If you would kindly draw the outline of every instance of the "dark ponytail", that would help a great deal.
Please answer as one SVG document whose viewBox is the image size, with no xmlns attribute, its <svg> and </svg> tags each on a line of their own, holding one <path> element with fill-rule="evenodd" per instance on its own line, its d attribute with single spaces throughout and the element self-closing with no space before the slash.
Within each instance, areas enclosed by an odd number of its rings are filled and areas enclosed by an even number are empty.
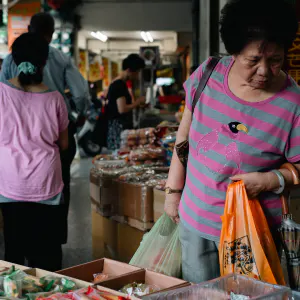
<svg viewBox="0 0 300 300">
<path fill-rule="evenodd" d="M 40 71 L 36 71 L 38 72 L 34 74 L 26 74 L 23 72 L 21 72 L 18 76 L 19 81 L 21 86 L 26 86 L 34 84 L 39 84 L 43 82 L 43 72 L 41 69 Z"/>
<path fill-rule="evenodd" d="M 48 58 L 49 47 L 47 42 L 44 38 L 39 35 L 32 33 L 25 33 L 16 39 L 12 46 L 12 54 L 14 61 L 18 67 L 19 71 L 18 78 L 21 86 L 26 86 L 35 84 L 39 84 L 43 82 L 43 70 L 45 65 Z M 19 68 L 25 64 L 31 66 L 30 72 L 23 67 Z"/>
</svg>

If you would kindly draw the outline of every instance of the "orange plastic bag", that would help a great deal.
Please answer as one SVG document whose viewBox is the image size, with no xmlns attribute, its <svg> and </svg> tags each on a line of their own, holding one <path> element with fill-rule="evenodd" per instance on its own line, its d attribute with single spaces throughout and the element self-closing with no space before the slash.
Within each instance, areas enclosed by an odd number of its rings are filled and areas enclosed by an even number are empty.
<svg viewBox="0 0 300 300">
<path fill-rule="evenodd" d="M 219 255 L 221 276 L 233 273 L 237 273 L 273 284 L 285 285 L 284 278 L 277 251 L 264 213 L 258 200 L 248 200 L 244 183 L 240 181 L 230 184 L 227 191 L 224 215 L 222 219 L 223 224 L 221 233 Z"/>
</svg>

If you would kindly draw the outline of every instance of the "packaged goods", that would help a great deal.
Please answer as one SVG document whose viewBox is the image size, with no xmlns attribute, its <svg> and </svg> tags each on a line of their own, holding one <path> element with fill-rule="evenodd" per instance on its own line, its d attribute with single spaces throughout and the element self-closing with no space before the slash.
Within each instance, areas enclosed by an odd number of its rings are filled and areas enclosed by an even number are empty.
<svg viewBox="0 0 300 300">
<path fill-rule="evenodd" d="M 90 287 L 73 292 L 73 300 L 86 300 L 90 299 L 91 300 L 126 300 L 126 298 L 121 296 L 115 295 L 112 294 L 112 293 L 105 291 L 101 291 L 101 289 L 97 289 Z"/>
<path fill-rule="evenodd" d="M 11 271 L 12 271 L 9 275 L 4 275 L 3 280 L 3 287 L 4 295 L 7 297 L 11 297 L 18 298 L 22 296 L 22 282 L 26 275 L 23 271 L 12 268 Z"/>
<path fill-rule="evenodd" d="M 52 295 L 56 292 L 41 292 L 39 293 L 27 293 L 26 295 L 26 299 L 29 300 L 47 299 Z"/>
<path fill-rule="evenodd" d="M 101 273 L 97 273 L 99 274 L 94 274 L 93 276 L 94 278 L 93 283 L 96 284 L 106 280 L 109 279 L 109 275 L 107 274 Z"/>
<path fill-rule="evenodd" d="M 160 173 L 160 171 L 156 171 L 152 169 L 148 169 L 150 170 L 144 171 L 127 173 L 119 177 L 118 180 L 124 182 L 136 184 L 140 184 L 144 186 L 146 186 L 153 187 L 159 184 L 162 180 L 166 180 L 169 174 L 165 173 Z"/>
<path fill-rule="evenodd" d="M 43 288 L 41 284 L 39 283 L 37 279 L 33 279 L 30 277 L 25 277 L 22 282 L 22 292 L 23 294 L 32 293 L 38 293 L 43 292 Z"/>
<path fill-rule="evenodd" d="M 152 147 L 148 146 L 148 147 L 139 148 L 131 151 L 130 154 L 129 159 L 132 161 L 140 161 L 155 160 L 159 160 L 163 159 L 165 154 L 164 150 L 160 147 Z"/>
<path fill-rule="evenodd" d="M 126 294 L 130 296 L 135 296 L 140 297 L 145 295 L 154 293 L 160 291 L 160 288 L 154 285 L 150 285 L 142 283 L 138 283 L 134 282 L 123 287 L 120 291 L 122 293 Z"/>
<path fill-rule="evenodd" d="M 73 299 L 73 295 L 71 293 L 67 294 L 60 293 L 56 293 L 52 294 L 52 293 L 45 294 L 46 293 L 42 294 L 36 298 L 32 299 L 28 299 L 31 300 L 68 300 Z"/>
<path fill-rule="evenodd" d="M 98 170 L 113 169 L 120 169 L 126 167 L 127 163 L 125 160 L 108 160 L 106 161 L 96 161 L 94 164 Z"/>
<path fill-rule="evenodd" d="M 118 159 L 119 158 L 113 155 L 108 154 L 104 155 L 106 154 L 101 154 L 96 156 L 95 156 L 92 161 L 94 165 L 95 162 L 102 161 L 109 161 Z"/>
<path fill-rule="evenodd" d="M 121 149 L 128 148 L 132 149 L 141 146 L 155 143 L 157 139 L 156 134 L 156 129 L 154 128 L 142 128 L 144 129 L 132 130 L 126 130 L 121 133 Z"/>
</svg>

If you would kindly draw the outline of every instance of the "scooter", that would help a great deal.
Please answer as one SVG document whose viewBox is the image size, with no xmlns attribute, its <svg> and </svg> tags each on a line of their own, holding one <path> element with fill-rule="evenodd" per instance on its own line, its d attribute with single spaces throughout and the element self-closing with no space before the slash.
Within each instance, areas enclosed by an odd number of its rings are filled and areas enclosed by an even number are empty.
<svg viewBox="0 0 300 300">
<path fill-rule="evenodd" d="M 84 151 L 87 156 L 95 156 L 101 153 L 103 146 L 104 146 L 103 139 L 101 139 L 101 133 L 96 130 L 100 127 L 97 124 L 102 116 L 101 108 L 96 108 L 93 103 L 88 110 L 85 117 L 85 121 L 83 125 L 77 132 L 76 136 L 79 147 Z M 77 112 L 73 111 L 71 116 L 77 120 L 79 116 Z"/>
</svg>

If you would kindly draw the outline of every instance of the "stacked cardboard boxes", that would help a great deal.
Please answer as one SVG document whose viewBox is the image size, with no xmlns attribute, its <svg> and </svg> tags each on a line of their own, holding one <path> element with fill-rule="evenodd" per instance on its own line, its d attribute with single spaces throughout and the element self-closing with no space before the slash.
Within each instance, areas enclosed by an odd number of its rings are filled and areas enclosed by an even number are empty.
<svg viewBox="0 0 300 300">
<path fill-rule="evenodd" d="M 138 248 L 145 232 L 149 231 L 153 226 L 154 223 L 163 213 L 164 192 L 155 190 L 153 188 L 141 185 L 117 181 L 111 178 L 104 177 L 93 168 L 90 173 L 90 195 L 92 207 L 92 232 L 93 256 L 95 259 L 103 257 L 118 259 L 128 263 Z"/>
<path fill-rule="evenodd" d="M 92 241 L 93 255 L 94 259 L 105 257 L 119 260 L 128 263 L 138 248 L 143 238 L 144 232 L 132 227 L 125 223 L 119 223 L 115 221 L 111 218 L 103 217 L 97 211 L 92 210 Z"/>
</svg>

